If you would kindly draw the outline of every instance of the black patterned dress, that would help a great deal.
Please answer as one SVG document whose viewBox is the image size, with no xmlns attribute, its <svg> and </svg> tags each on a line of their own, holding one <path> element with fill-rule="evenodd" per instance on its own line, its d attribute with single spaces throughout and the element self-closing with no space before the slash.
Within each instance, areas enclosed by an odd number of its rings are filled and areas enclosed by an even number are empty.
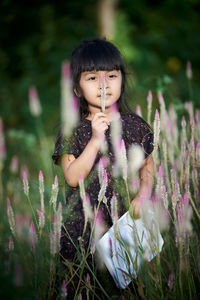
<svg viewBox="0 0 200 300">
<path fill-rule="evenodd" d="M 82 235 L 84 226 L 84 216 L 81 199 L 79 193 L 79 187 L 75 188 L 69 188 L 68 186 L 66 200 L 67 210 L 66 208 L 67 214 L 66 219 L 64 223 L 65 229 L 62 230 L 61 245 L 61 255 L 66 259 L 72 261 L 77 253 L 75 246 L 79 247 L 79 239 Z M 138 144 L 142 146 L 146 158 L 153 150 L 153 134 L 151 130 L 144 120 L 135 114 L 133 113 L 121 113 L 122 139 L 124 140 L 127 152 L 131 144 Z M 81 121 L 76 129 L 72 138 L 67 140 L 62 138 L 61 132 L 59 132 L 55 146 L 55 150 L 52 157 L 55 164 L 59 164 L 60 156 L 65 153 L 72 154 L 77 158 L 82 153 L 92 136 L 92 129 L 90 120 L 85 119 Z M 108 147 L 107 156 L 110 163 L 107 168 L 108 178 L 108 185 L 106 190 L 107 208 L 103 201 L 102 201 L 99 208 L 102 214 L 104 222 L 108 227 L 112 227 L 112 222 L 109 211 L 111 208 L 111 200 L 114 190 L 117 197 L 119 205 L 119 216 L 123 214 L 125 211 L 123 200 L 124 199 L 121 194 L 115 186 L 114 180 L 112 174 L 112 166 L 115 160 L 111 142 L 110 129 L 110 125 L 105 134 Z M 98 197 L 100 186 L 96 167 L 102 155 L 101 152 L 98 152 L 94 165 L 86 181 L 86 191 L 89 196 L 92 208 L 93 207 L 98 205 Z M 87 249 L 91 232 L 89 222 L 84 235 L 83 242 L 84 248 Z"/>
</svg>

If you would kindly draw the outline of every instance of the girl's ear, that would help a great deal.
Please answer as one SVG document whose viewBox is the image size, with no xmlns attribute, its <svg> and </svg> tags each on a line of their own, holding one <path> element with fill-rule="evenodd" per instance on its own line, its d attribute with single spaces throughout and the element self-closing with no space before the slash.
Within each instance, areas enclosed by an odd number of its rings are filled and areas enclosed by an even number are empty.
<svg viewBox="0 0 200 300">
<path fill-rule="evenodd" d="M 81 96 L 80 92 L 76 91 L 78 90 L 74 88 L 74 92 L 77 97 L 80 98 Z"/>
</svg>

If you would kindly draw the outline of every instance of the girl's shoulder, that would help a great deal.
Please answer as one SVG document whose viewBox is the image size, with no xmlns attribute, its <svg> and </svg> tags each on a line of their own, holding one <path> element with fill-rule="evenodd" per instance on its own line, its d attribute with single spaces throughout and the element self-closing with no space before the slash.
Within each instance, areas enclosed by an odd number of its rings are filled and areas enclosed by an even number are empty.
<svg viewBox="0 0 200 300">
<path fill-rule="evenodd" d="M 141 117 L 135 113 L 134 112 L 130 112 L 126 113 L 122 112 L 121 114 L 121 118 L 123 122 L 125 122 L 126 125 L 130 125 L 131 127 L 131 125 L 140 126 L 147 126 L 150 130 L 150 127 L 146 121 Z"/>
</svg>

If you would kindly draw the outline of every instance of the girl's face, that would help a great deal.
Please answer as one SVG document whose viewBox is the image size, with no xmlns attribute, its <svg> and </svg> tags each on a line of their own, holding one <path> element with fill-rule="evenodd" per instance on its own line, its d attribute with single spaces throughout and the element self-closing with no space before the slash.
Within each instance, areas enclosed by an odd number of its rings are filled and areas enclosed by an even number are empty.
<svg viewBox="0 0 200 300">
<path fill-rule="evenodd" d="M 116 102 L 119 98 L 121 94 L 122 77 L 121 72 L 120 70 L 104 71 L 97 71 L 93 70 L 95 71 L 82 72 L 81 74 L 80 81 L 80 86 L 84 97 L 88 103 L 89 112 L 93 114 L 100 111 L 101 109 L 101 88 L 102 74 L 104 73 L 105 77 L 106 99 L 106 110 L 109 110 L 109 107 Z"/>
</svg>

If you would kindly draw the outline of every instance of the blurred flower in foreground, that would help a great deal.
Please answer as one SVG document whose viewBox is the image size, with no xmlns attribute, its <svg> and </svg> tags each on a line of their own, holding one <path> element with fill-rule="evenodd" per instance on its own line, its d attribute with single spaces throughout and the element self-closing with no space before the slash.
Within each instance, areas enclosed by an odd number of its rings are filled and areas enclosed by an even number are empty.
<svg viewBox="0 0 200 300">
<path fill-rule="evenodd" d="M 37 91 L 35 87 L 33 85 L 29 90 L 29 105 L 31 114 L 35 117 L 38 117 L 42 112 L 42 110 L 39 98 L 38 97 Z"/>
<path fill-rule="evenodd" d="M 172 271 L 169 275 L 168 280 L 168 286 L 171 290 L 173 288 L 174 282 L 174 277 Z"/>
<path fill-rule="evenodd" d="M 141 146 L 133 144 L 129 149 L 128 154 L 128 160 L 129 172 L 132 180 L 134 178 L 137 172 L 140 168 L 142 165 L 144 158 L 144 153 L 141 147 Z"/>
<path fill-rule="evenodd" d="M 38 241 L 38 239 L 34 223 L 32 221 L 31 224 L 29 232 L 29 239 L 30 245 L 33 251 L 35 250 L 36 245 Z"/>
<path fill-rule="evenodd" d="M 188 61 L 186 65 L 186 76 L 190 81 L 192 78 L 192 74 L 193 76 L 192 71 L 192 66 L 190 61 Z"/>
<path fill-rule="evenodd" d="M 42 228 L 44 227 L 45 223 L 45 218 L 43 212 L 37 209 L 37 213 L 39 217 L 39 227 Z"/>
<path fill-rule="evenodd" d="M 12 174 L 16 174 L 18 170 L 19 161 L 18 160 L 18 156 L 16 155 L 12 157 L 10 165 L 10 171 Z"/>
<path fill-rule="evenodd" d="M 70 136 L 78 121 L 79 117 L 78 103 L 76 98 L 73 95 L 72 86 L 70 78 L 70 70 L 69 65 L 67 62 L 63 62 L 62 67 L 61 91 L 61 110 L 62 130 L 63 136 L 66 137 Z"/>
<path fill-rule="evenodd" d="M 2 168 L 1 166 L 2 162 L 5 158 L 6 154 L 5 147 L 5 141 L 3 129 L 3 122 L 1 117 L 0 119 L 0 169 Z"/>
<path fill-rule="evenodd" d="M 16 263 L 14 269 L 14 277 L 13 282 L 15 286 L 19 286 L 18 287 L 23 285 L 23 273 L 21 265 L 18 263 Z"/>
<path fill-rule="evenodd" d="M 54 183 L 52 185 L 51 196 L 50 200 L 50 204 L 54 205 L 53 206 L 54 212 L 56 211 L 56 207 L 58 192 L 59 191 L 58 186 L 58 179 L 57 174 L 54 179 Z"/>
<path fill-rule="evenodd" d="M 138 114 L 141 118 L 142 116 L 141 106 L 139 105 L 136 106 L 136 110 L 137 116 Z"/>
<path fill-rule="evenodd" d="M 66 299 L 67 295 L 67 290 L 66 281 L 64 280 L 63 279 L 62 286 L 61 299 L 64 300 Z"/>
<path fill-rule="evenodd" d="M 29 194 L 29 188 L 28 177 L 28 173 L 26 168 L 23 168 L 22 171 L 23 182 L 24 190 L 25 195 L 28 196 Z"/>
<path fill-rule="evenodd" d="M 147 98 L 147 102 L 148 104 L 147 108 L 148 112 L 147 121 L 150 125 L 151 121 L 151 117 L 152 105 L 152 92 L 153 91 L 149 90 Z"/>
<path fill-rule="evenodd" d="M 10 199 L 7 199 L 7 211 L 8 219 L 11 231 L 12 231 L 13 235 L 15 235 L 16 231 L 16 226 L 15 221 L 14 214 L 10 201 Z"/>
<path fill-rule="evenodd" d="M 101 81 L 101 109 L 104 114 L 105 111 L 106 95 L 106 87 L 105 78 L 105 74 L 103 71 Z"/>
</svg>

